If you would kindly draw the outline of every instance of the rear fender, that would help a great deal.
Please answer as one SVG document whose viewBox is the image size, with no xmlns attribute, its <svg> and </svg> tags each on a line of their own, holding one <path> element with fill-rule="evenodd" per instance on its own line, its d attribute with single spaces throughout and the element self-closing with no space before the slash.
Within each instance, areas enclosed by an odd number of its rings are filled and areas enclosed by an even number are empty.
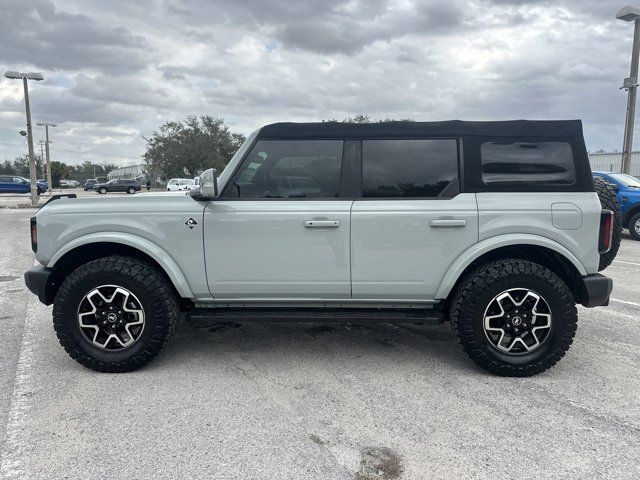
<svg viewBox="0 0 640 480">
<path fill-rule="evenodd" d="M 489 238 L 472 246 L 456 259 L 449 267 L 445 276 L 441 282 L 436 293 L 435 299 L 446 299 L 460 277 L 468 266 L 475 260 L 481 256 L 491 251 L 505 246 L 524 245 L 534 245 L 548 248 L 558 253 L 571 262 L 581 276 L 587 275 L 586 270 L 574 254 L 570 252 L 567 248 L 557 242 L 541 236 L 526 234 L 507 234 Z"/>
</svg>

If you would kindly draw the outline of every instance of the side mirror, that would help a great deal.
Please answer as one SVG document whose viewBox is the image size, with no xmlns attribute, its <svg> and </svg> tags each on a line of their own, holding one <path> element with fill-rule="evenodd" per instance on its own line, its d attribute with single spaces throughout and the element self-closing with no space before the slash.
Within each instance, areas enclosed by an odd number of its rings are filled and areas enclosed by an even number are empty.
<svg viewBox="0 0 640 480">
<path fill-rule="evenodd" d="M 208 169 L 201 174 L 200 177 L 199 188 L 193 189 L 189 191 L 189 195 L 198 200 L 210 200 L 214 199 L 218 196 L 217 173 L 216 169 Z"/>
</svg>

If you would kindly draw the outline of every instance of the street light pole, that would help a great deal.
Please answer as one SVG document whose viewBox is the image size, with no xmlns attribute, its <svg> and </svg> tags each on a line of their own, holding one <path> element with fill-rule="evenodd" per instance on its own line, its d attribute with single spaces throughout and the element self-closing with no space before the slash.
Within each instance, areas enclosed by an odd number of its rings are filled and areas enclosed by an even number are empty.
<svg viewBox="0 0 640 480">
<path fill-rule="evenodd" d="M 44 147 L 45 141 L 43 140 L 39 140 L 38 142 L 40 146 L 41 156 L 40 155 L 40 160 L 42 164 L 43 172 L 43 179 L 46 174 L 45 172 L 46 164 L 44 154 Z"/>
<path fill-rule="evenodd" d="M 638 82 L 638 58 L 640 51 L 640 9 L 635 7 L 626 6 L 617 13 L 616 18 L 622 20 L 635 23 L 630 72 L 630 76 L 624 80 L 622 89 L 627 89 L 628 95 L 625 124 L 625 128 L 621 169 L 622 173 L 629 174 L 633 139 L 636 101 Z"/>
<path fill-rule="evenodd" d="M 36 124 L 39 126 L 45 126 L 45 148 L 46 156 L 47 174 L 47 178 L 49 195 L 51 195 L 53 188 L 51 168 L 50 151 L 49 145 L 51 142 L 49 139 L 49 134 L 48 127 L 56 127 L 57 125 L 56 123 L 40 122 Z"/>
<path fill-rule="evenodd" d="M 36 170 L 31 121 L 30 105 L 28 91 L 28 80 L 34 80 L 41 81 L 44 79 L 41 73 L 24 73 L 13 71 L 8 71 L 4 73 L 6 78 L 23 80 L 23 84 L 25 99 L 25 105 L 27 125 L 27 134 L 29 158 L 30 163 L 29 167 L 30 175 L 30 182 L 31 202 L 32 206 L 37 206 L 38 200 L 36 180 Z"/>
<path fill-rule="evenodd" d="M 28 91 L 28 81 L 26 76 L 23 76 L 23 81 L 25 100 L 25 105 L 27 124 L 27 131 L 28 149 L 30 161 L 30 184 L 31 202 L 32 206 L 36 206 L 38 202 L 37 194 L 36 173 L 35 155 L 34 152 L 32 131 L 30 107 Z"/>
</svg>

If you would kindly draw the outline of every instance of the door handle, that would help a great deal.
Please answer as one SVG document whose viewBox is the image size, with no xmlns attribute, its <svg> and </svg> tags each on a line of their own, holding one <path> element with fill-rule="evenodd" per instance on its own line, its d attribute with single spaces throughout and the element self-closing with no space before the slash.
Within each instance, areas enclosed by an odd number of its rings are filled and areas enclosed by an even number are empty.
<svg viewBox="0 0 640 480">
<path fill-rule="evenodd" d="M 467 223 L 467 219 L 431 219 L 429 222 L 430 227 L 435 228 L 456 228 L 465 227 Z"/>
<path fill-rule="evenodd" d="M 336 220 L 308 220 L 304 221 L 304 228 L 338 228 L 340 225 L 340 221 Z"/>
</svg>

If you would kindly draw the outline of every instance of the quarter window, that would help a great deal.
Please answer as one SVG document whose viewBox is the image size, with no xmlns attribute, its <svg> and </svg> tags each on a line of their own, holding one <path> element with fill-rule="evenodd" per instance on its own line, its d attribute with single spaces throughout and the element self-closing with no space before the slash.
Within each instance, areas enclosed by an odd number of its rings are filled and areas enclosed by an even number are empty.
<svg viewBox="0 0 640 480">
<path fill-rule="evenodd" d="M 453 139 L 431 139 L 427 140 L 363 140 L 363 197 L 442 197 L 455 195 L 458 191 L 458 154 L 457 141 Z"/>
<path fill-rule="evenodd" d="M 225 190 L 224 197 L 231 198 L 330 198 L 338 196 L 343 144 L 342 140 L 260 140 L 255 145 L 231 180 Z"/>
<path fill-rule="evenodd" d="M 563 142 L 530 142 L 494 141 L 481 143 L 481 158 L 482 180 L 485 185 L 535 184 L 558 185 L 571 185 L 575 183 L 575 168 L 573 154 L 570 144 Z"/>
</svg>

